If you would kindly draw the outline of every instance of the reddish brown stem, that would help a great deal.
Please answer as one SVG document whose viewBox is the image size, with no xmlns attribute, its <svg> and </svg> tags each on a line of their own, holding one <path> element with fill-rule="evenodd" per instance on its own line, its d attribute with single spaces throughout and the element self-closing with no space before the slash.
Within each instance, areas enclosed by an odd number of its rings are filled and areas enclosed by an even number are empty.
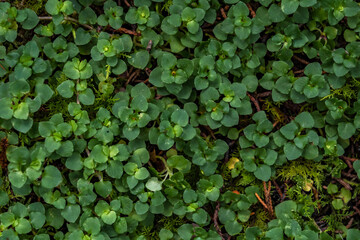
<svg viewBox="0 0 360 240">
<path fill-rule="evenodd" d="M 266 183 L 264 182 L 263 181 L 264 187 L 264 191 L 266 190 L 265 199 L 266 199 L 266 204 L 267 202 L 269 212 L 272 217 L 273 215 L 273 210 L 271 197 L 270 193 L 271 189 L 271 181 L 269 181 L 268 184 L 268 188 L 266 189 Z"/>
<path fill-rule="evenodd" d="M 280 196 L 281 200 L 283 198 L 283 194 L 279 186 L 275 180 L 273 180 L 273 182 L 275 186 L 276 190 Z"/>
<path fill-rule="evenodd" d="M 312 186 L 312 191 L 313 189 L 315 199 L 318 201 L 319 200 L 318 193 L 317 189 L 316 188 Z M 319 201 L 317 204 L 319 210 L 321 207 Z"/>
<path fill-rule="evenodd" d="M 293 72 L 295 74 L 305 73 L 304 72 L 303 68 L 302 70 L 298 70 Z"/>
<path fill-rule="evenodd" d="M 345 172 L 342 172 L 342 175 L 346 176 L 344 177 L 353 178 L 357 178 L 357 175 Z"/>
<path fill-rule="evenodd" d="M 127 0 L 124 0 L 124 2 L 127 7 L 131 7 L 131 6 L 128 2 Z"/>
<path fill-rule="evenodd" d="M 225 239 L 221 231 L 218 221 L 218 214 L 220 207 L 220 202 L 217 202 L 217 203 L 214 213 L 213 218 L 214 226 L 217 232 L 221 237 L 222 240 L 226 240 Z"/>
<path fill-rule="evenodd" d="M 338 178 L 335 178 L 336 182 L 337 181 L 343 186 L 347 189 L 349 190 L 353 190 L 351 186 L 349 185 L 351 184 L 349 184 L 343 180 Z"/>
<path fill-rule="evenodd" d="M 250 12 L 250 14 L 252 17 L 253 18 L 257 17 L 256 16 L 256 14 L 252 7 L 248 2 L 247 4 L 246 4 Z"/>
<path fill-rule="evenodd" d="M 256 197 L 263 206 L 264 208 L 268 210 L 268 207 L 265 203 L 256 192 L 255 195 Z"/>
<path fill-rule="evenodd" d="M 356 212 L 359 216 L 360 214 L 360 210 L 355 206 L 353 206 L 353 208 Z"/>
<path fill-rule="evenodd" d="M 343 159 L 347 165 L 350 169 L 354 169 L 353 168 L 351 161 L 350 161 L 347 159 Z"/>
<path fill-rule="evenodd" d="M 139 75 L 140 71 L 139 69 L 135 71 L 129 76 L 129 77 L 125 85 L 126 86 L 127 85 L 134 79 Z"/>
<path fill-rule="evenodd" d="M 272 91 L 266 91 L 268 92 L 264 92 L 262 93 L 256 94 L 256 97 L 267 97 L 271 95 L 272 93 Z"/>
<path fill-rule="evenodd" d="M 125 28 L 120 28 L 114 31 L 116 32 L 125 33 L 131 35 L 137 36 L 141 36 L 141 33 L 136 32 Z"/>
<path fill-rule="evenodd" d="M 258 101 L 251 95 L 248 93 L 247 92 L 247 96 L 248 96 L 255 106 L 257 111 L 261 111 Z"/>
<path fill-rule="evenodd" d="M 209 126 L 204 126 L 210 134 L 212 137 L 212 138 L 216 140 L 217 139 L 212 130 Z"/>
<path fill-rule="evenodd" d="M 309 62 L 295 55 L 292 56 L 298 61 L 306 65 L 310 64 L 309 63 Z"/>
<path fill-rule="evenodd" d="M 222 9 L 221 7 L 220 12 L 221 12 L 221 16 L 225 19 L 227 18 L 227 16 L 223 7 Z"/>
<path fill-rule="evenodd" d="M 346 226 L 347 230 L 348 229 L 352 226 L 354 219 L 355 218 L 351 218 L 347 225 Z"/>
<path fill-rule="evenodd" d="M 353 158 L 352 158 L 344 156 L 340 156 L 339 158 L 344 160 L 348 160 L 352 162 L 354 162 L 359 159 Z"/>
</svg>

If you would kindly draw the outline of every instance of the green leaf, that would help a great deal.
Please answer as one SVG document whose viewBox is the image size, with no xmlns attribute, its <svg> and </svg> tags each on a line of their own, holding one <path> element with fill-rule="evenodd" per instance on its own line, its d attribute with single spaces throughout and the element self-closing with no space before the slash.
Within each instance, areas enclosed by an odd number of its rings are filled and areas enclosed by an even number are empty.
<svg viewBox="0 0 360 240">
<path fill-rule="evenodd" d="M 289 142 L 285 144 L 284 148 L 284 152 L 288 160 L 294 160 L 300 157 L 302 153 L 302 149 L 299 148 L 294 144 L 290 142 Z"/>
<path fill-rule="evenodd" d="M 94 186 L 97 194 L 104 198 L 108 197 L 112 191 L 112 185 L 110 181 L 102 181 L 101 179 L 101 181 L 94 183 Z"/>
<path fill-rule="evenodd" d="M 356 160 L 353 164 L 353 167 L 355 170 L 359 179 L 360 179 L 360 160 Z"/>
<path fill-rule="evenodd" d="M 299 4 L 299 0 L 282 0 L 281 3 L 281 9 L 284 13 L 288 15 L 294 13 L 297 9 L 300 3 Z"/>
<path fill-rule="evenodd" d="M 131 58 L 128 59 L 129 64 L 135 67 L 136 68 L 144 69 L 147 65 L 149 61 L 150 57 L 150 56 L 148 52 L 149 51 L 144 50 L 131 54 Z"/>
<path fill-rule="evenodd" d="M 63 71 L 68 78 L 75 79 L 87 79 L 91 77 L 93 73 L 93 70 L 90 64 L 85 60 L 81 61 L 77 58 L 73 58 L 71 62 L 69 60 L 64 66 Z"/>
<path fill-rule="evenodd" d="M 149 205 L 146 203 L 142 203 L 138 201 L 135 204 L 135 210 L 137 214 L 141 215 L 146 213 L 146 211 L 147 213 L 149 209 Z"/>
<path fill-rule="evenodd" d="M 175 155 L 167 159 L 167 163 L 169 166 L 169 167 L 177 169 L 185 173 L 189 172 L 191 168 L 191 162 L 184 157 L 183 156 Z"/>
<path fill-rule="evenodd" d="M 164 134 L 160 134 L 158 138 L 157 143 L 159 147 L 160 150 L 167 150 L 171 148 L 174 144 L 174 140 L 168 137 Z"/>
<path fill-rule="evenodd" d="M 354 123 L 346 122 L 348 123 L 342 122 L 338 124 L 338 132 L 339 136 L 343 139 L 348 139 L 354 135 L 356 131 L 356 129 L 353 124 Z"/>
<path fill-rule="evenodd" d="M 174 235 L 173 234 L 170 230 L 163 228 L 162 228 L 159 233 L 160 240 L 168 240 L 172 239 Z"/>
<path fill-rule="evenodd" d="M 156 191 L 160 191 L 162 188 L 162 184 L 157 178 L 153 177 L 149 179 L 146 184 L 146 188 L 150 190 L 151 191 L 155 192 Z"/>
<path fill-rule="evenodd" d="M 21 102 L 23 103 L 20 103 L 14 111 L 13 116 L 18 119 L 26 120 L 28 118 L 29 114 L 29 107 L 27 103 L 25 102 Z"/>
<path fill-rule="evenodd" d="M 21 188 L 25 184 L 27 180 L 27 177 L 23 172 L 17 171 L 13 172 L 12 171 L 9 175 L 9 179 L 12 185 L 18 188 Z"/>
<path fill-rule="evenodd" d="M 87 105 L 93 105 L 95 101 L 95 96 L 92 89 L 88 88 L 86 88 L 85 91 L 81 92 L 79 95 L 79 99 L 82 104 Z"/>
<path fill-rule="evenodd" d="M 347 232 L 347 236 L 346 240 L 357 240 L 360 236 L 360 230 L 356 229 L 352 228 L 354 229 L 349 229 Z"/>
<path fill-rule="evenodd" d="M 294 123 L 296 122 L 290 122 L 290 123 L 284 126 L 280 129 L 280 131 L 283 135 L 283 136 L 289 140 L 290 140 L 294 139 L 295 135 L 298 130 L 298 126 Z"/>
<path fill-rule="evenodd" d="M 230 221 L 225 223 L 225 229 L 229 234 L 229 235 L 233 236 L 240 233 L 242 229 L 242 225 L 236 221 Z"/>
<path fill-rule="evenodd" d="M 296 116 L 295 121 L 303 128 L 313 128 L 315 123 L 315 122 L 312 116 L 309 112 L 303 112 Z"/>
<path fill-rule="evenodd" d="M 296 213 L 297 209 L 297 205 L 294 201 L 290 200 L 288 200 L 279 204 L 275 207 L 275 211 L 277 218 L 287 221 L 289 218 L 292 218 L 295 211 Z"/>
<path fill-rule="evenodd" d="M 55 167 L 51 165 L 47 166 L 46 166 L 42 175 L 41 184 L 43 187 L 51 189 L 57 186 L 61 183 L 62 183 L 62 176 L 59 170 Z"/>
<path fill-rule="evenodd" d="M 7 98 L 4 98 L 0 99 L 0 118 L 8 120 L 12 118 L 13 114 L 12 106 L 11 101 L 11 100 Z"/>
<path fill-rule="evenodd" d="M 61 3 L 57 0 L 48 0 L 46 4 L 45 3 L 45 8 L 47 12 L 51 15 L 56 15 L 58 14 L 60 9 L 60 5 Z"/>
<path fill-rule="evenodd" d="M 140 180 L 144 180 L 149 177 L 150 174 L 149 173 L 147 169 L 143 167 L 141 168 L 140 168 L 136 171 L 134 176 L 135 176 L 136 179 Z"/>
<path fill-rule="evenodd" d="M 39 18 L 38 17 L 34 11 L 30 9 L 25 9 L 27 17 L 26 18 L 22 23 L 22 27 L 27 30 L 33 29 L 39 22 Z"/>
<path fill-rule="evenodd" d="M 260 165 L 254 173 L 255 177 L 263 181 L 268 181 L 270 179 L 271 175 L 271 169 L 268 165 L 262 164 L 264 165 Z"/>
<path fill-rule="evenodd" d="M 19 234 L 26 234 L 30 232 L 32 228 L 30 223 L 27 219 L 21 218 L 18 221 L 18 223 L 15 227 L 15 231 Z"/>
<path fill-rule="evenodd" d="M 186 111 L 182 109 L 178 109 L 174 111 L 171 116 L 171 120 L 172 122 L 177 124 L 183 127 L 184 127 L 188 124 L 189 118 L 189 117 Z"/>
<path fill-rule="evenodd" d="M 98 218 L 92 217 L 90 217 L 85 220 L 83 224 L 83 229 L 87 232 L 91 234 L 96 235 L 100 232 L 101 228 L 100 222 Z"/>
<path fill-rule="evenodd" d="M 67 205 L 61 212 L 61 214 L 64 218 L 67 221 L 71 223 L 75 223 L 78 218 L 80 214 L 81 210 L 79 205 Z"/>
</svg>

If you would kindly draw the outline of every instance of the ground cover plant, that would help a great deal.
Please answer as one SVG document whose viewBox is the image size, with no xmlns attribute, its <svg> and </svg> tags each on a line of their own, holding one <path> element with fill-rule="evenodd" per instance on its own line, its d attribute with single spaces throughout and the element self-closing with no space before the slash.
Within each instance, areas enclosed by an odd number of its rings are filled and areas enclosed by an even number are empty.
<svg viewBox="0 0 360 240">
<path fill-rule="evenodd" d="M 45 0 L 1 0 L 0 8 L 0 240 L 32 239 L 37 240 L 194 239 L 301 240 L 360 239 L 360 134 L 360 1 L 354 0 Z"/>
</svg>

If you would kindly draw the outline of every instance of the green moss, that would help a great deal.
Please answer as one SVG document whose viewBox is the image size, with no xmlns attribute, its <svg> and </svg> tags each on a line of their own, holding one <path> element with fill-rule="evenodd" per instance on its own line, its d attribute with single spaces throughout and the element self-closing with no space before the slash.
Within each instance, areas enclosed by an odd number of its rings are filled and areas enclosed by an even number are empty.
<svg viewBox="0 0 360 240">
<path fill-rule="evenodd" d="M 12 4 L 18 8 L 29 8 L 33 10 L 37 15 L 44 13 L 45 9 L 45 5 L 46 1 L 44 0 L 15 0 Z"/>
<path fill-rule="evenodd" d="M 325 175 L 324 173 L 327 167 L 326 165 L 312 161 L 306 160 L 300 160 L 296 161 L 290 161 L 285 165 L 277 171 L 279 177 L 284 181 L 289 180 L 297 182 L 302 181 L 304 183 L 310 180 L 312 180 L 318 189 L 321 187 L 321 183 L 324 179 Z"/>
<path fill-rule="evenodd" d="M 141 228 L 138 232 L 138 236 L 146 237 L 145 238 L 145 239 L 152 240 L 156 240 L 160 239 L 157 231 L 154 231 L 153 226 L 145 226 Z"/>
<path fill-rule="evenodd" d="M 186 223 L 186 220 L 177 216 L 172 216 L 170 217 L 164 217 L 159 220 L 158 223 L 163 228 L 167 229 L 173 232 L 177 232 L 177 229 L 182 225 Z"/>
<path fill-rule="evenodd" d="M 347 101 L 350 106 L 352 102 L 352 100 L 356 99 L 360 89 L 360 81 L 354 78 L 351 78 L 343 87 L 336 89 L 332 89 L 330 94 L 322 98 L 321 100 L 325 100 L 326 99 L 335 97 L 339 97 Z"/>
</svg>

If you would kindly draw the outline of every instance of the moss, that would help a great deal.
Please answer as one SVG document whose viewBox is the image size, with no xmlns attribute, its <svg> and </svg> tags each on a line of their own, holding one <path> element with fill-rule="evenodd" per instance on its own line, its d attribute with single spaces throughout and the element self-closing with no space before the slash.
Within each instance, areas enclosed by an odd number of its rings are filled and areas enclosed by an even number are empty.
<svg viewBox="0 0 360 240">
<path fill-rule="evenodd" d="M 142 227 L 138 232 L 138 235 L 141 236 L 142 236 L 149 240 L 156 240 L 160 239 L 159 236 L 158 232 L 156 231 L 154 231 L 153 226 L 146 226 Z"/>
<path fill-rule="evenodd" d="M 50 87 L 54 92 L 54 94 L 50 100 L 44 105 L 40 108 L 40 109 L 33 117 L 35 122 L 42 121 L 46 121 L 50 119 L 50 117 L 57 113 L 61 113 L 65 121 L 72 119 L 68 111 L 68 104 L 75 101 L 76 96 L 71 97 L 73 98 L 66 99 L 59 95 L 59 94 L 56 89 L 58 85 L 67 80 L 69 79 L 65 76 L 66 75 L 62 73 L 60 74 L 56 74 L 55 77 L 49 79 L 48 84 Z"/>
<path fill-rule="evenodd" d="M 270 113 L 271 118 L 274 122 L 285 123 L 286 119 L 286 118 L 285 114 L 281 112 L 279 108 L 281 103 L 274 103 L 270 101 L 267 99 L 266 98 L 263 104 L 264 108 L 264 109 L 269 115 Z"/>
<path fill-rule="evenodd" d="M 326 96 L 321 99 L 322 101 L 328 99 L 328 98 L 339 97 L 347 101 L 349 105 L 350 106 L 353 100 L 356 100 L 360 89 L 360 81 L 354 78 L 351 78 L 343 87 L 336 89 L 332 89 L 330 94 Z"/>
<path fill-rule="evenodd" d="M 44 0 L 15 0 L 13 3 L 13 5 L 20 9 L 29 8 L 33 10 L 37 15 L 40 15 L 44 13 L 45 11 L 45 5 L 46 1 Z"/>
<path fill-rule="evenodd" d="M 253 227 L 258 227 L 263 230 L 264 230 L 268 227 L 267 226 L 268 221 L 269 223 L 270 217 L 267 211 L 265 211 L 261 208 L 257 208 L 259 209 L 256 209 L 250 220 L 244 223 L 243 224 L 244 230 L 243 230 L 245 233 L 246 229 L 246 228 Z"/>
<path fill-rule="evenodd" d="M 296 181 L 294 182 L 312 180 L 318 189 L 321 187 L 321 183 L 324 179 L 325 176 L 324 173 L 327 167 L 326 165 L 312 161 L 306 160 L 300 160 L 296 161 L 290 161 L 285 165 L 277 171 L 279 177 L 284 181 L 289 180 Z"/>
<path fill-rule="evenodd" d="M 177 216 L 173 216 L 169 217 L 165 217 L 161 218 L 158 222 L 162 228 L 168 229 L 169 230 L 173 232 L 177 232 L 177 229 L 182 225 L 186 223 L 186 220 Z"/>
</svg>

